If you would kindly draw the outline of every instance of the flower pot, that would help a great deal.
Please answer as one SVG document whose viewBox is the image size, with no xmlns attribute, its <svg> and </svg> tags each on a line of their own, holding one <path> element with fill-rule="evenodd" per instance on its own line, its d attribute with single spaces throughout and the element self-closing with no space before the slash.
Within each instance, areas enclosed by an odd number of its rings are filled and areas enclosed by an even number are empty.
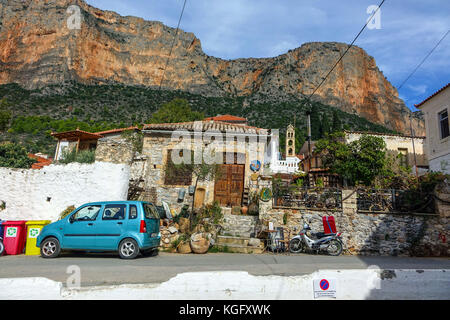
<svg viewBox="0 0 450 320">
<path fill-rule="evenodd" d="M 248 209 L 248 213 L 251 215 L 257 215 L 259 212 L 259 208 L 258 204 L 254 203 L 250 204 L 250 205 Z"/>
<path fill-rule="evenodd" d="M 190 244 L 192 251 L 193 252 L 197 254 L 203 254 L 207 253 L 210 246 L 210 242 L 208 238 L 208 235 L 203 233 L 196 233 L 192 235 L 190 240 Z"/>
<path fill-rule="evenodd" d="M 191 247 L 189 242 L 187 242 L 181 241 L 177 248 L 177 252 L 181 254 L 188 254 L 192 252 Z"/>
<path fill-rule="evenodd" d="M 243 206 L 241 209 L 242 216 L 243 215 L 247 215 L 249 208 L 247 206 Z"/>
</svg>

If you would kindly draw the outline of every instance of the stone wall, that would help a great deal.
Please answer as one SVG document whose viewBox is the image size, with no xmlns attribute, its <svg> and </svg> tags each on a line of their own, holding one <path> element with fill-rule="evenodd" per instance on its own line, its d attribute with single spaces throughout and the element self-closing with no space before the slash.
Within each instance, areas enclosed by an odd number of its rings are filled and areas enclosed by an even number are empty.
<svg viewBox="0 0 450 320">
<path fill-rule="evenodd" d="M 167 151 L 172 145 L 169 138 L 162 136 L 145 136 L 144 138 L 142 155 L 146 157 L 146 169 L 144 175 L 144 187 L 145 191 L 140 200 L 150 201 L 160 206 L 163 201 L 168 203 L 171 209 L 178 213 L 179 213 L 184 205 L 192 205 L 193 197 L 188 192 L 188 186 L 168 186 L 164 184 L 165 174 L 165 164 L 167 156 Z M 181 191 L 184 191 L 185 195 L 182 200 L 178 200 L 178 196 Z"/>
<path fill-rule="evenodd" d="M 61 212 L 71 205 L 78 206 L 88 202 L 126 200 L 130 173 L 129 165 L 97 162 L 93 164 L 83 164 L 73 163 L 65 165 L 50 165 L 40 170 L 0 168 L 0 201 L 6 202 L 6 209 L 0 212 L 0 219 L 5 220 L 56 220 Z"/>
<path fill-rule="evenodd" d="M 258 223 L 258 216 L 246 216 L 240 215 L 224 214 L 223 220 L 221 223 L 221 234 L 226 236 L 255 237 L 255 229 Z"/>
<path fill-rule="evenodd" d="M 441 185 L 436 188 L 436 193 L 435 191 L 436 199 L 436 209 L 440 216 L 450 218 L 450 180 L 448 177 Z"/>
<path fill-rule="evenodd" d="M 131 143 L 128 142 L 123 139 L 107 139 L 103 138 L 98 140 L 95 156 L 95 161 L 102 162 L 108 162 L 120 164 L 131 164 L 135 153 Z"/>
<path fill-rule="evenodd" d="M 335 216 L 337 231 L 342 233 L 345 254 L 358 255 L 390 255 L 394 256 L 401 255 L 426 256 L 450 256 L 450 252 L 447 240 L 450 235 L 450 218 L 444 216 L 434 215 L 390 214 L 366 214 L 358 213 L 356 202 L 356 193 L 350 190 L 343 190 L 343 209 L 338 211 L 326 211 L 299 209 L 290 209 L 271 207 L 260 207 L 260 218 L 263 224 L 273 221 L 274 227 L 283 227 L 290 237 L 298 234 L 305 222 L 309 222 L 313 232 L 323 232 L 322 216 Z"/>
</svg>

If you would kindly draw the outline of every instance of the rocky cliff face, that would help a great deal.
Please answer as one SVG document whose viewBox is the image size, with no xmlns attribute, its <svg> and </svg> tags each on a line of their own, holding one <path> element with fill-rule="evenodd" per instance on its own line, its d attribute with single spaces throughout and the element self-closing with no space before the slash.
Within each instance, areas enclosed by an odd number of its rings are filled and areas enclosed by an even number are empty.
<svg viewBox="0 0 450 320">
<path fill-rule="evenodd" d="M 27 88 L 34 88 L 70 80 L 86 83 L 99 83 L 118 82 L 126 84 L 158 87 L 161 82 L 175 30 L 159 22 L 149 21 L 134 17 L 123 17 L 113 12 L 99 10 L 88 5 L 81 0 L 0 0 L 0 84 L 17 83 Z M 202 50 L 200 40 L 192 34 L 180 30 L 167 68 L 165 72 L 162 87 L 169 90 L 182 90 L 209 96 L 238 95 L 258 95 L 280 99 L 298 98 L 310 94 L 348 46 L 342 43 L 308 43 L 275 58 L 224 60 L 206 55 Z M 394 88 L 386 79 L 376 65 L 375 60 L 362 49 L 354 46 L 313 98 L 324 103 L 340 107 L 344 111 L 358 114 L 372 121 L 404 133 L 409 133 L 409 111 Z M 78 6 L 81 17 L 81 27 L 77 29 L 70 28 L 75 11 L 67 12 L 68 7 L 74 4 Z M 424 134 L 423 120 L 415 119 L 414 124 L 417 134 Z"/>
</svg>

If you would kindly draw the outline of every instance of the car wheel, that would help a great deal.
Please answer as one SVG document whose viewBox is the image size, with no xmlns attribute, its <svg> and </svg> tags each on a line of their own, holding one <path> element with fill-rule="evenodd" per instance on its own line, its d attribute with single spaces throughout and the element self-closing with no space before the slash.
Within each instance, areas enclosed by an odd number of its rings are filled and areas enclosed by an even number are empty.
<svg viewBox="0 0 450 320">
<path fill-rule="evenodd" d="M 61 249 L 59 241 L 56 238 L 53 237 L 45 239 L 41 244 L 40 249 L 41 256 L 44 258 L 55 258 L 59 256 Z"/>
<path fill-rule="evenodd" d="M 118 250 L 120 258 L 125 259 L 133 259 L 137 257 L 139 253 L 139 247 L 137 243 L 134 239 L 128 238 L 123 240 L 122 240 L 120 244 L 119 245 L 119 250 Z"/>
<path fill-rule="evenodd" d="M 5 248 L 2 240 L 0 240 L 0 256 L 2 256 L 4 252 L 4 250 Z"/>
<path fill-rule="evenodd" d="M 148 257 L 150 257 L 157 256 L 159 252 L 160 251 L 156 248 L 157 249 L 152 249 L 146 250 L 142 252 L 143 256 Z"/>
</svg>

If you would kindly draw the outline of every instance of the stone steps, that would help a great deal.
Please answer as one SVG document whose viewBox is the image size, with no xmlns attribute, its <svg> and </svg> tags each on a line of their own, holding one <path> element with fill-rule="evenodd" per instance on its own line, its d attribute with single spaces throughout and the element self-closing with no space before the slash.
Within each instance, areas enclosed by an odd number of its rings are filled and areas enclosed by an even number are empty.
<svg viewBox="0 0 450 320">
<path fill-rule="evenodd" d="M 265 246 L 261 245 L 258 247 L 245 246 L 232 244 L 216 244 L 217 247 L 223 248 L 227 247 L 228 248 L 228 252 L 234 253 L 253 254 L 262 254 L 264 251 L 264 247 Z"/>
<path fill-rule="evenodd" d="M 255 231 L 256 226 L 258 221 L 258 217 L 252 216 L 243 216 L 237 215 L 225 214 L 222 225 L 221 235 L 226 235 L 246 237 L 251 237 Z"/>
<path fill-rule="evenodd" d="M 264 252 L 264 245 L 261 241 L 258 246 L 250 246 L 249 244 L 253 238 L 247 237 L 242 237 L 222 236 L 218 236 L 216 246 L 222 248 L 227 247 L 229 252 L 237 253 L 260 254 Z"/>
<path fill-rule="evenodd" d="M 247 237 L 243 237 L 225 236 L 218 236 L 217 239 L 217 244 L 230 245 L 235 245 L 248 246 L 249 242 L 251 238 Z"/>
<path fill-rule="evenodd" d="M 253 233 L 253 229 L 251 230 L 239 230 L 229 231 L 221 230 L 220 233 L 221 236 L 241 237 L 246 238 L 251 238 L 254 232 Z"/>
</svg>

